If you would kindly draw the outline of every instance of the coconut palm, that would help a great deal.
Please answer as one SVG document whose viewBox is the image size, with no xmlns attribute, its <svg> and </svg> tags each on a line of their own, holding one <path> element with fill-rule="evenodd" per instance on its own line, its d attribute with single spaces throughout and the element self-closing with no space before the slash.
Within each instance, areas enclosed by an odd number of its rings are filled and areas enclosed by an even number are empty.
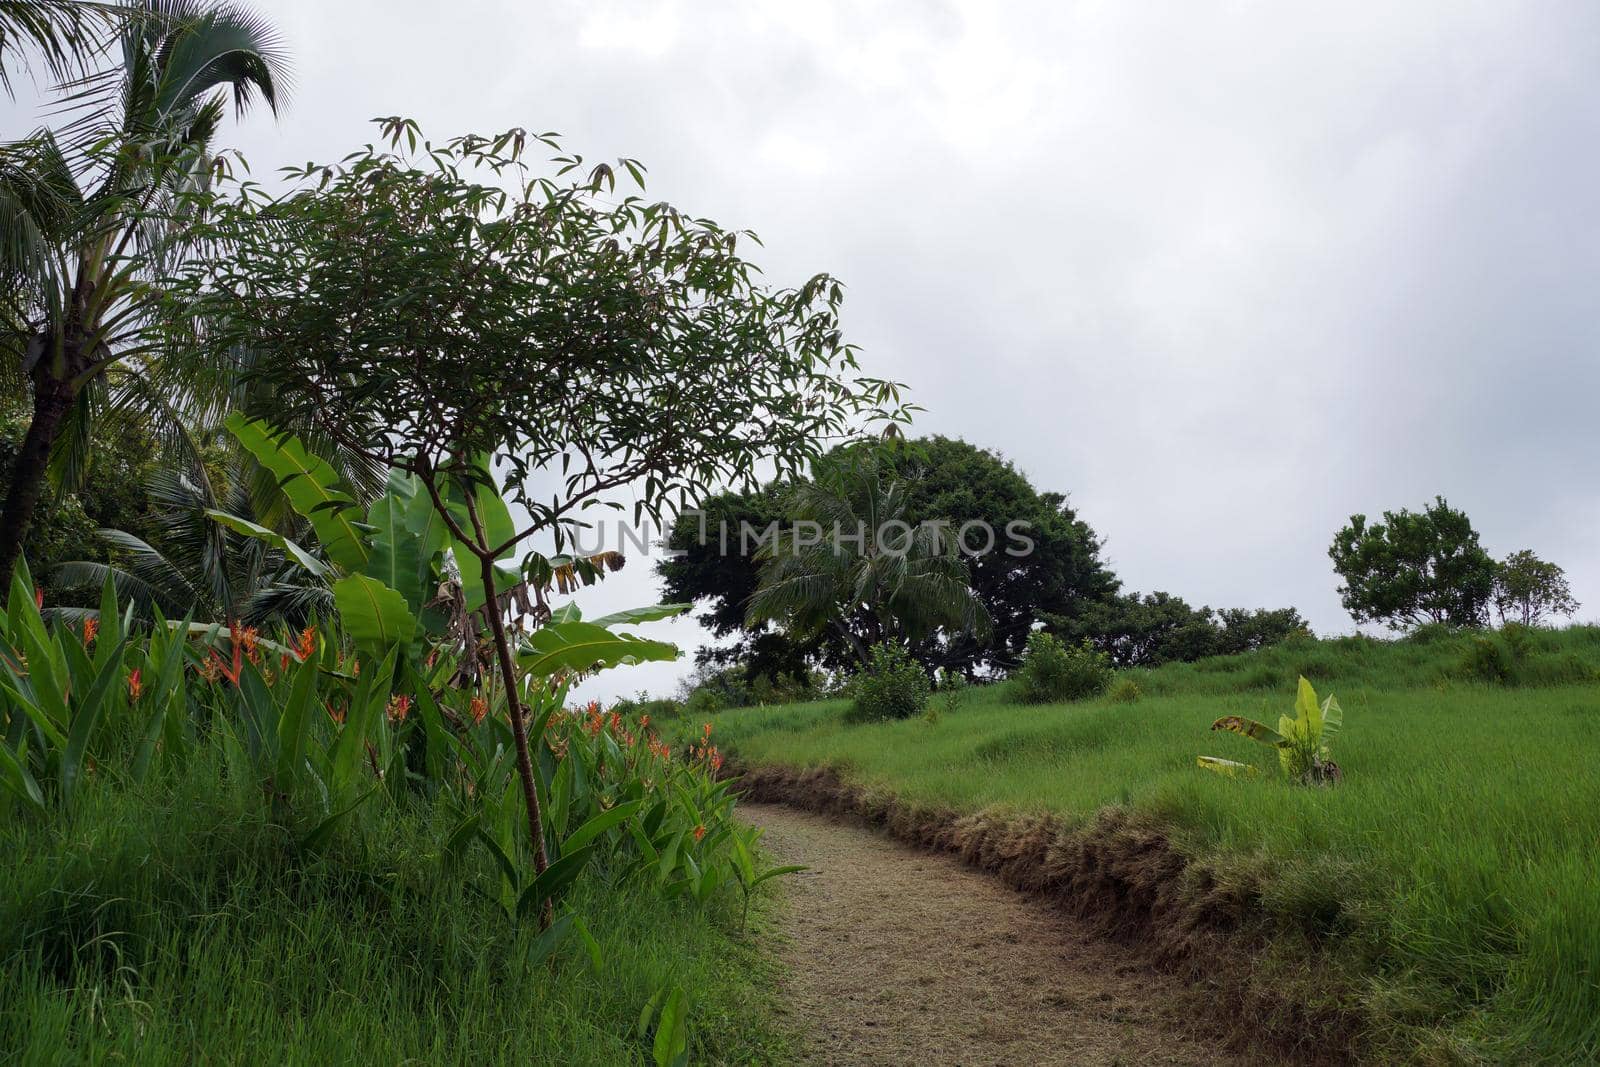
<svg viewBox="0 0 1600 1067">
<path fill-rule="evenodd" d="M 796 638 L 805 639 L 830 629 L 845 638 L 864 665 L 870 645 L 885 641 L 915 641 L 939 631 L 985 633 L 989 616 L 971 588 L 953 536 L 925 523 L 912 528 L 905 520 L 908 496 L 904 483 L 887 478 L 885 466 L 868 453 L 818 468 L 812 481 L 792 485 L 786 505 L 792 525 L 761 546 L 756 555 L 761 565 L 759 584 L 747 607 L 747 623 L 753 627 L 769 621 L 784 624 Z"/>
<path fill-rule="evenodd" d="M 115 5 L 84 0 L 0 0 L 0 86 L 9 94 L 12 88 L 8 64 L 16 60 L 27 66 L 30 59 L 42 62 L 45 70 L 51 77 L 64 80 L 82 71 L 103 49 L 110 29 L 123 13 Z"/>
<path fill-rule="evenodd" d="M 97 535 L 114 550 L 115 562 L 74 561 L 60 565 L 52 576 L 58 588 L 95 591 L 110 578 L 122 603 L 132 603 L 140 616 L 149 617 L 157 607 L 168 618 L 190 616 L 196 621 L 224 623 L 237 620 L 253 625 L 279 618 L 297 625 L 309 617 L 333 613 L 333 599 L 327 584 L 258 539 L 238 534 L 212 516 L 218 510 L 253 522 L 256 518 L 245 463 L 236 459 L 227 470 L 227 486 L 219 502 L 216 486 L 203 466 L 189 470 L 167 467 L 156 470 L 146 487 L 160 526 L 156 545 L 123 530 L 101 529 Z M 63 614 L 75 614 L 74 609 L 60 609 Z"/>
<path fill-rule="evenodd" d="M 119 34 L 122 62 L 85 75 L 66 87 L 59 112 L 71 120 L 0 148 L 0 291 L 11 295 L 0 304 L 0 365 L 15 384 L 32 387 L 33 419 L 17 458 L 0 518 L 0 583 L 9 580 L 49 469 L 69 484 L 87 461 L 94 415 L 108 406 L 107 373 L 115 364 L 137 363 L 153 350 L 152 322 L 159 293 L 152 283 L 183 251 L 194 194 L 204 190 L 214 164 L 210 144 L 225 117 L 228 95 L 241 113 L 258 97 L 276 112 L 285 74 L 277 39 L 265 21 L 234 5 L 200 0 L 131 0 Z"/>
</svg>

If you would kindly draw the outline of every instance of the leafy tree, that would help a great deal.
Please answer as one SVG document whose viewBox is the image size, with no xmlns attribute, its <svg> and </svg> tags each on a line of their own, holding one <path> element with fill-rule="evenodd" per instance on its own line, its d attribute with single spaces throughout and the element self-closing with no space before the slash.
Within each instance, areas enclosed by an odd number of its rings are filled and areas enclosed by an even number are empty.
<svg viewBox="0 0 1600 1067">
<path fill-rule="evenodd" d="M 747 237 L 634 195 L 614 197 L 619 170 L 643 188 L 642 168 L 632 159 L 584 171 L 577 157 L 557 156 L 554 175 L 539 173 L 523 158 L 530 146 L 561 150 L 551 138 L 517 131 L 428 143 L 413 121 L 382 119 L 382 141 L 333 164 L 293 171 L 289 190 L 274 196 L 246 183 L 211 203 L 205 235 L 224 254 L 191 264 L 171 291 L 176 339 L 219 361 L 257 357 L 239 369 L 270 398 L 271 418 L 316 420 L 339 446 L 414 478 L 448 532 L 448 544 L 483 611 L 506 696 L 536 874 L 549 866 L 521 694 L 501 596 L 508 584 L 526 581 L 540 598 L 553 561 L 529 546 L 535 535 L 549 536 L 559 551 L 585 513 L 613 490 L 635 490 L 634 520 L 701 497 L 712 484 L 752 480 L 765 461 L 782 474 L 804 468 L 828 439 L 855 432 L 861 419 L 904 418 L 897 384 L 863 376 L 837 325 L 841 287 L 822 274 L 796 289 L 770 290 L 735 249 Z M 632 655 L 629 642 L 605 636 L 549 650 L 569 672 Z M 515 524 L 503 493 L 528 517 Z"/>
<path fill-rule="evenodd" d="M 47 74 L 58 80 L 64 80 L 82 71 L 103 48 L 108 31 L 126 11 L 108 3 L 87 2 L 83 0 L 0 0 L 0 88 L 10 94 L 12 87 L 8 63 L 15 58 L 27 66 L 30 58 L 41 61 Z"/>
<path fill-rule="evenodd" d="M 910 643 L 928 638 L 940 631 L 986 632 L 988 615 L 970 587 L 955 537 L 929 526 L 907 522 L 907 488 L 875 451 L 831 459 L 817 467 L 812 480 L 794 483 L 784 495 L 789 524 L 757 551 L 761 580 L 747 607 L 747 625 L 778 622 L 801 641 L 828 630 L 849 642 L 864 667 L 869 647 L 888 642 Z"/>
<path fill-rule="evenodd" d="M 50 493 L 40 503 L 38 519 L 32 526 L 24 546 L 38 586 L 51 606 L 59 603 L 63 590 L 53 578 L 56 567 L 67 560 L 90 559 L 103 563 L 110 559 L 110 547 L 99 542 L 94 531 L 105 526 L 122 529 L 147 539 L 156 535 L 158 524 L 145 485 L 155 468 L 152 440 L 141 425 L 130 421 L 109 428 L 102 435 L 92 463 L 74 492 Z M 25 398 L 15 398 L 0 407 L 0 495 L 5 492 L 14 460 L 28 429 L 29 411 Z M 97 599 L 100 592 L 98 585 L 92 592 Z"/>
<path fill-rule="evenodd" d="M 1357 514 L 1336 535 L 1328 552 L 1343 583 L 1339 590 L 1343 604 L 1357 622 L 1382 622 L 1395 629 L 1431 622 L 1462 626 L 1483 626 L 1494 591 L 1496 563 L 1479 544 L 1479 537 L 1465 513 L 1450 507 L 1442 496 L 1419 513 L 1385 511 L 1382 522 L 1369 525 L 1366 516 Z"/>
<path fill-rule="evenodd" d="M 1536 625 L 1551 616 L 1571 616 L 1579 610 L 1580 604 L 1573 596 L 1563 569 L 1555 564 L 1542 560 L 1529 550 L 1522 550 L 1511 554 L 1499 563 L 1495 573 L 1493 599 L 1500 622 L 1519 621 L 1525 625 Z"/>
<path fill-rule="evenodd" d="M 107 369 L 149 353 L 151 311 L 159 291 L 151 280 L 184 249 L 193 192 L 204 184 L 212 165 L 208 147 L 224 117 L 227 94 L 241 111 L 259 94 L 274 109 L 284 73 L 275 38 L 265 22 L 233 6 L 182 0 L 142 0 L 132 5 L 121 33 L 122 63 L 83 77 L 63 103 L 77 117 L 60 131 L 44 129 L 0 149 L 0 277 L 14 298 L 0 307 L 0 364 L 13 382 L 31 389 L 33 416 L 15 459 L 0 521 L 0 584 L 9 580 L 41 497 L 47 466 L 70 488 L 80 479 L 91 443 L 93 417 L 105 406 Z"/>
<path fill-rule="evenodd" d="M 120 600 L 147 616 L 156 607 L 168 618 L 192 616 L 195 621 L 225 623 L 235 620 L 255 624 L 278 618 L 299 625 L 312 616 L 332 614 L 333 600 L 327 584 L 286 558 L 286 553 L 235 531 L 240 520 L 253 521 L 252 503 L 242 457 L 235 457 L 222 497 L 204 466 L 185 471 L 167 466 L 152 471 L 146 489 L 155 514 L 154 536 L 113 528 L 97 529 L 96 537 L 112 550 L 110 562 L 81 559 L 62 564 L 51 577 L 64 589 L 85 589 L 97 597 L 109 576 Z M 218 519 L 218 511 L 233 516 L 233 525 Z"/>
<path fill-rule="evenodd" d="M 746 628 L 746 606 L 759 585 L 760 566 L 753 551 L 741 545 L 741 533 L 749 532 L 748 542 L 783 519 L 782 486 L 775 482 L 759 490 L 725 492 L 706 497 L 696 510 L 678 515 L 665 540 L 670 553 L 656 565 L 662 580 L 664 602 L 695 602 L 703 606 L 697 620 L 719 638 L 737 637 L 730 645 L 703 648 L 696 656 L 701 666 L 737 666 L 751 675 L 775 679 L 782 674 L 802 675 L 813 661 L 833 667 L 856 661 L 852 647 L 838 635 L 825 632 L 802 642 L 779 630 Z"/>
<path fill-rule="evenodd" d="M 965 631 L 941 632 L 917 642 L 912 651 L 924 666 L 972 674 L 988 665 L 1009 668 L 1020 658 L 1029 633 L 1042 612 L 1075 613 L 1115 592 L 1117 581 L 1100 559 L 1098 537 L 1058 493 L 1038 493 L 1014 467 L 992 452 L 953 438 L 933 437 L 906 441 L 892 440 L 876 445 L 883 463 L 905 487 L 905 519 L 913 525 L 937 520 L 952 537 L 968 522 L 979 521 L 998 533 L 995 551 L 966 557 L 969 585 L 993 621 L 987 641 Z M 673 527 L 667 542 L 678 554 L 658 564 L 667 600 L 701 602 L 700 620 L 720 638 L 737 637 L 731 645 L 701 651 L 703 661 L 747 663 L 754 674 L 794 673 L 809 661 L 836 668 L 856 660 L 851 641 L 830 629 L 798 642 L 791 634 L 745 628 L 746 607 L 759 582 L 759 564 L 752 553 L 739 551 L 741 523 L 756 532 L 785 517 L 784 486 L 774 484 L 757 493 L 720 493 L 701 504 L 701 515 L 685 514 Z M 1007 526 L 1012 523 L 1033 544 L 1024 556 L 1008 554 Z M 852 637 L 865 641 L 865 631 L 855 630 Z"/>
</svg>

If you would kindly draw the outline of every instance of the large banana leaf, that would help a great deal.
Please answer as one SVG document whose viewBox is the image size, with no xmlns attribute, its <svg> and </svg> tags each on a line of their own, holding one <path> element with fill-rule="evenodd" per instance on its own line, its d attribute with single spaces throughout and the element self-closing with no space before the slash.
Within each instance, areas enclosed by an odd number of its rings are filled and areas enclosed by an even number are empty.
<svg viewBox="0 0 1600 1067">
<path fill-rule="evenodd" d="M 615 612 L 589 621 L 594 625 L 608 628 L 617 625 L 632 625 L 674 617 L 688 610 L 692 605 L 685 603 L 677 604 L 660 604 Z"/>
<path fill-rule="evenodd" d="M 382 582 L 363 574 L 354 574 L 333 583 L 332 590 L 344 627 L 359 648 L 381 656 L 392 647 L 409 643 L 415 634 L 416 620 L 402 595 Z"/>
<path fill-rule="evenodd" d="M 365 569 L 369 555 L 365 537 L 356 524 L 355 500 L 338 488 L 339 476 L 327 461 L 311 454 L 297 437 L 283 434 L 261 420 L 248 420 L 236 412 L 227 417 L 225 426 L 255 458 L 277 478 L 279 486 L 297 513 L 310 520 L 328 557 L 348 571 L 355 572 Z"/>
<path fill-rule="evenodd" d="M 678 648 L 672 644 L 615 633 L 593 623 L 571 621 L 548 625 L 532 633 L 519 650 L 519 665 L 533 677 L 548 677 L 559 672 L 577 673 L 621 665 L 650 661 L 672 661 L 678 657 Z"/>
<path fill-rule="evenodd" d="M 210 519 L 234 531 L 279 549 L 304 569 L 320 578 L 327 578 L 330 574 L 329 568 L 300 545 L 283 535 L 244 518 L 215 509 L 208 509 L 204 512 Z"/>
<path fill-rule="evenodd" d="M 370 545 L 370 557 L 365 573 L 399 592 L 414 613 L 420 613 L 429 596 L 428 582 L 431 559 L 442 543 L 444 531 L 442 521 L 437 525 L 425 524 L 420 535 L 413 527 L 412 508 L 419 494 L 414 480 L 395 472 L 391 477 L 388 490 L 370 506 L 367 521 L 375 529 Z M 423 495 L 429 513 L 433 513 L 431 502 Z"/>
</svg>

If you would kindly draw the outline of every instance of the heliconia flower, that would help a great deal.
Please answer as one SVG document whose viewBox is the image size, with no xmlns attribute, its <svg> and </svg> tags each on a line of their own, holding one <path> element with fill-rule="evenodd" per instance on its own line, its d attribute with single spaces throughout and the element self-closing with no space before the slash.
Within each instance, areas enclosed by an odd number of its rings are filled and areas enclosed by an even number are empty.
<svg viewBox="0 0 1600 1067">
<path fill-rule="evenodd" d="M 697 842 L 704 838 L 706 832 L 706 827 L 702 824 L 698 824 L 693 831 L 694 838 Z"/>
<path fill-rule="evenodd" d="M 708 740 L 713 730 L 713 724 L 709 721 L 703 724 L 703 736 Z"/>
<path fill-rule="evenodd" d="M 129 675 L 127 679 L 127 684 L 129 696 L 132 701 L 138 701 L 142 693 L 142 689 L 141 668 L 135 668 Z"/>
<path fill-rule="evenodd" d="M 98 618 L 92 617 L 85 617 L 83 621 L 83 642 L 86 647 L 95 640 L 100 626 Z"/>
<path fill-rule="evenodd" d="M 336 708 L 330 703 L 325 703 L 325 707 L 331 720 L 339 724 L 343 724 L 345 720 L 345 712 L 343 707 Z"/>
<path fill-rule="evenodd" d="M 642 715 L 640 721 L 640 729 L 648 729 L 651 720 L 649 715 Z"/>
<path fill-rule="evenodd" d="M 391 721 L 398 723 L 404 722 L 408 715 L 412 699 L 409 695 L 394 695 L 388 703 L 387 714 Z"/>
<path fill-rule="evenodd" d="M 42 609 L 44 601 L 44 596 L 42 588 L 36 588 L 34 596 L 37 609 Z"/>
<path fill-rule="evenodd" d="M 469 707 L 469 712 L 473 720 L 474 724 L 482 724 L 488 713 L 488 707 L 487 702 L 482 696 L 476 696 L 471 699 Z"/>
<path fill-rule="evenodd" d="M 296 655 L 303 661 L 307 660 L 315 654 L 317 633 L 315 627 L 307 627 L 300 632 L 296 648 Z"/>
</svg>

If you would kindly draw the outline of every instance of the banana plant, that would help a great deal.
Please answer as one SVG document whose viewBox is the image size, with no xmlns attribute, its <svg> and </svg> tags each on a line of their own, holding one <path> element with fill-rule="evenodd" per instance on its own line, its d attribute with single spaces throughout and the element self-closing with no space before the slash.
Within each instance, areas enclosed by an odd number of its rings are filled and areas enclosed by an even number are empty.
<svg viewBox="0 0 1600 1067">
<path fill-rule="evenodd" d="M 1302 675 L 1299 679 L 1294 716 L 1281 715 L 1277 730 L 1255 720 L 1236 715 L 1219 717 L 1210 728 L 1238 734 L 1276 749 L 1281 771 L 1287 779 L 1305 784 L 1333 784 L 1341 779 L 1341 770 L 1331 758 L 1330 743 L 1342 725 L 1342 709 L 1333 694 L 1320 702 L 1312 685 Z M 1217 757 L 1201 756 L 1197 759 L 1199 767 L 1231 777 L 1253 777 L 1258 769 L 1252 765 Z"/>
<path fill-rule="evenodd" d="M 804 871 L 809 868 L 804 865 L 761 866 L 759 859 L 759 841 L 764 832 L 763 828 L 752 826 L 741 826 L 732 832 L 733 872 L 742 895 L 740 932 L 746 928 L 749 908 L 754 891 L 764 883 L 775 878 Z"/>
</svg>

